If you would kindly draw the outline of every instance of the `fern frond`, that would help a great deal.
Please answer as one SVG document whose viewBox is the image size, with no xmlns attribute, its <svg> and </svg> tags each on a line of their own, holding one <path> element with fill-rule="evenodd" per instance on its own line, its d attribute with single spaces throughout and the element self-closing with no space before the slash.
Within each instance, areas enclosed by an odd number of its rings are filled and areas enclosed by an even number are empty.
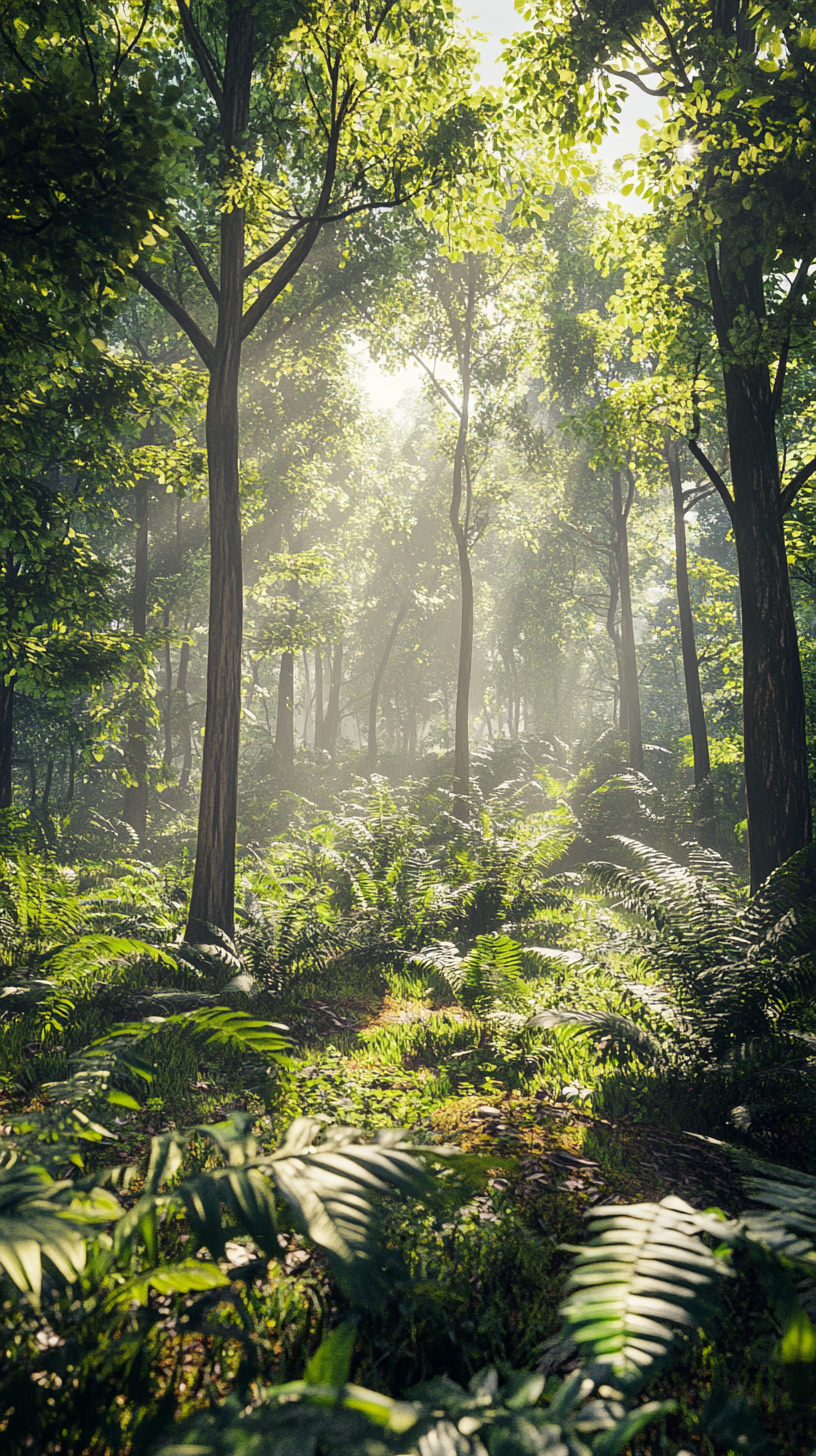
<svg viewBox="0 0 816 1456">
<path fill-rule="evenodd" d="M 572 1249 L 577 1258 L 567 1286 L 571 1292 L 560 1310 L 579 1349 L 590 1359 L 641 1372 L 667 1355 L 681 1329 L 693 1328 L 699 1323 L 714 1286 L 728 1267 L 703 1244 L 695 1209 L 671 1195 L 658 1203 L 596 1209 L 590 1226 L 594 1236 L 587 1245 Z"/>
<path fill-rule="evenodd" d="M 631 1019 L 621 1014 L 607 1011 L 576 1011 L 567 1009 L 551 1008 L 535 1014 L 525 1023 L 529 1028 L 547 1030 L 559 1027 L 573 1027 L 576 1031 L 610 1039 L 619 1057 L 624 1053 L 634 1054 L 650 1065 L 659 1067 L 665 1065 L 667 1058 L 664 1044 Z"/>
</svg>

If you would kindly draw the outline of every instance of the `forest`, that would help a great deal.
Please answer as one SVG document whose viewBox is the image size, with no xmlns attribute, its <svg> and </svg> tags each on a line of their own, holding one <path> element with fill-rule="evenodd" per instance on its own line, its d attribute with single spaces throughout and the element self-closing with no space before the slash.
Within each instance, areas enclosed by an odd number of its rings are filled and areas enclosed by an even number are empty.
<svg viewBox="0 0 816 1456">
<path fill-rule="evenodd" d="M 507 34 L 487 82 L 480 18 L 446 0 L 0 0 L 0 1446 L 11 1456 L 807 1456 L 816 1450 L 816 294 L 816 0 L 524 0 L 480 10 Z"/>
</svg>

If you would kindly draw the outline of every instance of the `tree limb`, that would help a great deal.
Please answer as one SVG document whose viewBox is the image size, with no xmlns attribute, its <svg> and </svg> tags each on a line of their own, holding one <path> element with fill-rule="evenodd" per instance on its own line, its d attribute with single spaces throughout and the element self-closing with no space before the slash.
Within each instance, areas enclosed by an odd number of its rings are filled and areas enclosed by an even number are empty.
<svg viewBox="0 0 816 1456">
<path fill-rule="evenodd" d="M 186 251 L 190 257 L 198 273 L 214 300 L 216 304 L 220 306 L 220 290 L 211 273 L 203 256 L 194 241 L 178 223 L 175 230 Z"/>
<path fill-rule="evenodd" d="M 206 335 L 181 305 L 156 280 L 137 264 L 130 266 L 129 272 L 156 300 L 179 325 L 193 344 L 208 369 L 212 367 L 215 355 L 214 346 Z"/>
<path fill-rule="evenodd" d="M 801 489 L 816 472 L 816 455 L 796 473 L 780 495 L 780 512 L 784 516 L 789 509 Z"/>
<path fill-rule="evenodd" d="M 643 92 L 652 97 L 662 97 L 670 94 L 670 89 L 667 85 L 655 89 L 646 85 L 637 73 L 605 65 L 599 68 L 609 75 L 615 78 L 625 79 L 635 85 Z"/>
<path fill-rule="evenodd" d="M 733 526 L 734 523 L 734 503 L 726 485 L 719 473 L 708 459 L 695 439 L 689 439 L 686 443 L 695 460 L 700 464 L 723 501 Z"/>
<path fill-rule="evenodd" d="M 790 345 L 792 321 L 789 316 L 787 332 L 780 351 L 772 394 L 772 413 L 775 418 L 781 403 L 786 374 Z M 801 261 L 793 282 L 783 305 L 789 314 L 805 287 L 812 259 L 805 257 Z"/>
<path fill-rule="evenodd" d="M 410 355 L 425 371 L 434 387 L 443 399 L 454 412 L 458 418 L 461 418 L 461 410 L 445 386 L 438 380 L 428 364 L 417 351 L 410 351 Z"/>
<path fill-rule="evenodd" d="M 219 111 L 223 112 L 224 99 L 222 86 L 217 75 L 213 59 L 193 18 L 187 0 L 176 0 L 183 31 L 207 87 Z"/>
</svg>

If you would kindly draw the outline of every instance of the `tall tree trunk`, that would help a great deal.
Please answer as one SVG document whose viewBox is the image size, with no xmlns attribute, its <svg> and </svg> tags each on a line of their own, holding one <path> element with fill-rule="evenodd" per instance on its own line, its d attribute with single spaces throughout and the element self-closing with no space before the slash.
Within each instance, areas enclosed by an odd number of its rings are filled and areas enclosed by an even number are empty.
<svg viewBox="0 0 816 1456">
<path fill-rule="evenodd" d="M 190 643 L 186 639 L 181 645 L 176 684 L 176 692 L 181 710 L 181 720 L 180 729 L 182 744 L 182 767 L 179 782 L 181 788 L 186 789 L 189 783 L 192 766 L 192 741 L 188 699 L 187 694 L 187 680 L 190 655 Z M 189 629 L 189 622 L 185 621 L 185 634 Z"/>
<path fill-rule="evenodd" d="M 323 733 L 323 745 L 333 757 L 335 751 L 337 737 L 340 727 L 340 699 L 342 674 L 343 644 L 342 637 L 334 646 L 331 661 L 331 677 L 328 701 Z"/>
<path fill-rule="evenodd" d="M 461 412 L 454 455 L 452 489 L 449 517 L 457 549 L 460 579 L 460 634 L 455 715 L 454 760 L 454 815 L 465 824 L 470 818 L 469 745 L 469 699 L 472 665 L 474 625 L 474 599 L 468 540 L 472 499 L 470 473 L 467 453 L 471 383 L 471 360 L 473 327 L 476 299 L 476 264 L 473 254 L 468 254 L 468 291 L 459 352 L 459 363 L 462 392 Z M 463 480 L 465 500 L 464 520 L 461 519 Z"/>
<path fill-rule="evenodd" d="M 69 764 L 68 781 L 66 795 L 66 803 L 70 806 L 73 802 L 75 793 L 76 773 L 76 748 L 74 743 L 69 743 Z"/>
<path fill-rule="evenodd" d="M 148 787 L 148 726 L 144 709 L 134 711 L 129 721 L 127 753 L 127 765 L 131 782 L 125 790 L 123 798 L 123 818 L 133 829 L 142 844 L 147 837 Z M 132 629 L 134 636 L 144 638 L 146 634 L 147 614 L 149 517 L 149 496 L 147 479 L 138 479 L 135 488 L 136 541 L 132 615 Z M 145 434 L 152 438 L 152 430 L 149 426 Z"/>
<path fill-rule="evenodd" d="M 314 733 L 314 746 L 315 752 L 321 751 L 324 746 L 323 675 L 323 663 L 322 648 L 319 644 L 315 653 L 315 686 L 314 709 L 315 722 Z"/>
<path fill-rule="evenodd" d="M 374 676 L 369 701 L 368 724 L 367 765 L 369 773 L 376 767 L 378 751 L 377 740 L 377 718 L 379 694 L 383 678 L 398 632 L 407 612 L 410 598 L 406 598 L 400 607 L 393 623 Z"/>
<path fill-rule="evenodd" d="M 42 795 L 41 804 L 41 811 L 44 816 L 48 813 L 49 803 L 53 777 L 54 763 L 50 757 L 47 761 L 45 782 Z"/>
<path fill-rule="evenodd" d="M 275 745 L 280 764 L 288 770 L 294 765 L 294 652 L 290 650 L 282 653 L 278 689 Z M 299 583 L 295 581 L 290 584 L 289 595 L 293 603 L 288 612 L 288 620 L 290 627 L 294 627 L 297 620 L 297 607 L 299 596 Z"/>
<path fill-rule="evenodd" d="M 305 687 L 304 692 L 304 712 L 302 742 L 304 748 L 308 748 L 312 708 L 312 696 L 307 652 L 305 647 L 302 651 L 302 657 Z"/>
<path fill-rule="evenodd" d="M 737 551 L 742 626 L 744 749 L 751 892 L 755 892 L 776 867 L 812 840 L 803 682 L 786 556 L 775 419 L 782 392 L 788 348 L 784 345 L 773 390 L 767 363 L 758 354 L 746 363 L 747 342 L 735 352 L 732 329 L 740 317 L 743 341 L 749 337 L 746 325 L 754 319 L 757 339 L 764 337 L 766 317 L 763 259 L 767 252 L 763 217 L 740 212 L 720 226 L 720 242 L 707 259 L 709 291 L 723 372 L 732 493 L 703 456 L 695 439 L 690 444 L 693 455 L 704 463 L 729 512 Z M 756 48 L 756 34 L 739 8 L 726 6 L 713 8 L 713 25 L 724 39 L 750 55 Z"/>
<path fill-rule="evenodd" d="M 286 651 L 281 656 L 278 690 L 275 744 L 279 762 L 286 769 L 291 769 L 294 759 L 294 652 Z"/>
<path fill-rule="evenodd" d="M 13 731 L 15 682 L 13 677 L 9 684 L 5 684 L 4 675 L 0 670 L 0 809 L 11 809 L 13 795 L 12 778 Z"/>
<path fill-rule="evenodd" d="M 634 495 L 634 481 L 630 473 L 626 501 L 623 497 L 622 470 L 611 471 L 615 551 L 621 612 L 620 634 L 622 714 L 624 701 L 626 705 L 626 726 L 629 748 L 629 762 L 632 768 L 641 773 L 644 769 L 641 717 L 635 641 L 631 600 L 631 585 L 628 540 L 628 519 Z"/>
<path fill-rule="evenodd" d="M 164 721 L 164 751 L 163 760 L 165 767 L 170 768 L 173 757 L 172 732 L 172 709 L 173 705 L 172 686 L 172 667 L 171 648 L 168 634 L 166 635 L 165 648 L 166 695 Z M 170 606 L 166 605 L 164 611 L 164 618 L 163 622 L 165 633 L 169 634 Z"/>
<path fill-rule="evenodd" d="M 218 326 L 210 373 L 206 418 L 210 521 L 210 578 L 207 695 L 196 857 L 186 939 L 197 941 L 214 925 L 232 937 L 234 933 L 234 900 L 240 722 L 243 607 L 242 549 L 239 483 L 239 422 L 238 399 L 244 298 L 245 214 L 240 206 L 221 213 Z M 222 160 L 225 173 L 244 139 L 248 125 L 255 31 L 252 9 L 249 5 L 229 5 L 221 119 Z"/>
<path fill-rule="evenodd" d="M 686 696 L 692 743 L 695 784 L 698 789 L 710 774 L 710 758 L 705 713 L 701 688 L 689 583 L 685 514 L 678 444 L 676 440 L 668 440 L 665 448 L 673 499 L 676 576 L 676 584 Z"/>
</svg>

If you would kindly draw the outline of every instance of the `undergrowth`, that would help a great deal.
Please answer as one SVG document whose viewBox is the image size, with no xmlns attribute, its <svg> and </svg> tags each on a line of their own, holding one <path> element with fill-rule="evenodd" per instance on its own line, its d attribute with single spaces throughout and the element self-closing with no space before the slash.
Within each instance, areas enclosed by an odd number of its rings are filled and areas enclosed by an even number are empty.
<svg viewBox="0 0 816 1456">
<path fill-rule="evenodd" d="M 8 1351 L 3 1369 L 8 1449 L 89 1455 L 148 1451 L 178 1419 L 199 1450 L 230 1450 L 244 1438 L 232 1422 L 230 1399 L 277 1431 L 275 1390 L 304 1373 L 330 1369 L 366 1388 L 345 1410 L 347 1452 L 376 1449 L 353 1422 L 378 1408 L 383 1453 L 397 1409 L 374 1400 L 413 1401 L 412 1452 L 453 1417 L 460 1451 L 481 1452 L 466 1388 L 496 1372 L 479 1408 L 512 1440 L 515 1371 L 541 1369 L 542 1382 L 524 1387 L 528 1425 L 546 1408 L 571 1451 L 676 1450 L 690 1439 L 792 1453 L 808 1419 L 807 1379 L 816 1365 L 816 1336 L 796 1282 L 809 1277 L 816 1221 L 806 1180 L 793 1236 L 750 1218 L 696 1222 L 695 1204 L 653 1215 L 704 1267 L 718 1239 L 740 1279 L 738 1304 L 713 1300 L 708 1342 L 680 1339 L 670 1377 L 667 1344 L 649 1377 L 678 1406 L 629 1417 L 639 1384 L 623 1367 L 596 1373 L 613 1349 L 583 1335 L 566 1286 L 594 1288 L 586 1261 L 572 1277 L 566 1245 L 585 1248 L 582 1215 L 617 1197 L 650 1209 L 679 1189 L 700 1207 L 737 1196 L 732 1174 L 695 1172 L 687 1131 L 805 1171 L 778 1176 L 807 1178 L 812 1152 L 816 886 L 809 853 L 788 864 L 751 903 L 730 865 L 691 842 L 677 805 L 633 776 L 594 786 L 587 771 L 561 799 L 547 798 L 547 772 L 517 771 L 476 791 L 471 822 L 462 826 L 440 786 L 358 783 L 331 813 L 302 809 L 289 837 L 242 863 L 235 938 L 213 930 L 204 944 L 183 943 L 188 866 L 122 861 L 67 866 L 23 840 L 7 846 L 0 867 L 3 955 L 0 991 L 0 1176 L 14 1198 L 45 1199 L 73 1229 L 70 1258 L 43 1232 L 36 1289 L 24 1231 L 0 1219 Z M 404 1151 L 405 1190 L 395 1198 L 388 1180 L 358 1186 L 356 1214 L 312 1203 L 274 1160 L 288 1128 L 308 1127 L 307 1158 L 330 1182 L 343 1146 Z M 604 1413 L 576 1432 L 581 1395 L 547 1393 L 581 1361 Z M 285 1419 L 315 1430 L 313 1451 L 334 1449 L 301 1381 Z M 605 809 L 614 802 L 635 834 L 613 841 Z M 82 1198 L 99 1225 L 80 1264 Z M 343 1355 L 319 1356 L 332 1330 L 349 1328 Z M 619 1316 L 615 1360 L 634 1360 Z M 36 1417 L 21 1403 L 20 1382 L 34 1384 Z M 426 1397 L 412 1387 L 444 1377 L 453 1383 Z M 712 1140 L 699 1145 L 724 1168 L 729 1156 Z M 212 1430 L 194 1422 L 202 1410 L 223 1410 Z M 358 1213 L 372 1243 L 355 1244 Z M 644 1155 L 662 1137 L 666 1156 Z M 420 1171 L 433 1149 L 433 1177 Z"/>
</svg>

